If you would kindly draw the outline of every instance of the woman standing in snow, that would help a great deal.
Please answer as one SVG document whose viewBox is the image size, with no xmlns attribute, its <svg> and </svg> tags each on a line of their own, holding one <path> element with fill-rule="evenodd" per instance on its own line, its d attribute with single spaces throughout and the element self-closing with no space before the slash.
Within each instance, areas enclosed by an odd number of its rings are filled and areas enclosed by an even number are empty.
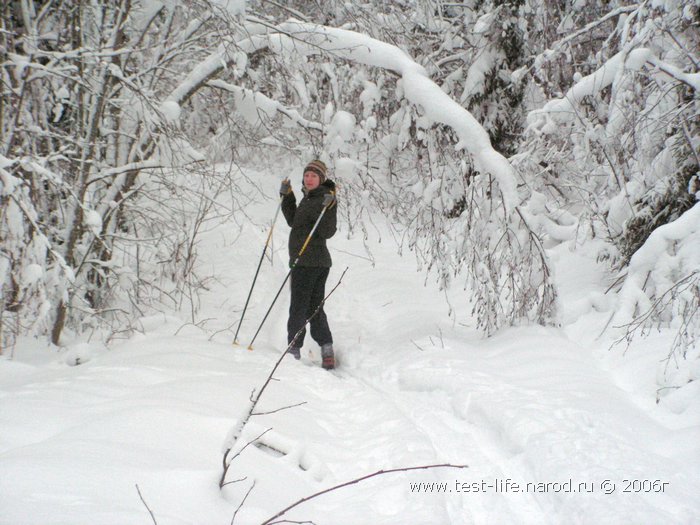
<svg viewBox="0 0 700 525">
<path fill-rule="evenodd" d="M 280 193 L 283 197 L 282 210 L 286 220 L 291 229 L 288 246 L 290 256 L 291 278 L 291 298 L 287 328 L 289 345 L 297 334 L 301 329 L 300 335 L 288 352 L 299 360 L 306 330 L 305 324 L 319 306 L 325 295 L 325 285 L 332 262 L 325 242 L 336 233 L 337 211 L 333 181 L 327 178 L 327 167 L 321 160 L 313 160 L 305 168 L 303 174 L 303 197 L 298 205 L 288 178 L 281 183 Z M 321 347 L 323 369 L 333 369 L 335 365 L 332 335 L 329 328 L 326 314 L 322 306 L 310 322 L 310 335 Z M 324 208 L 325 213 L 303 253 L 299 256 L 308 236 Z"/>
</svg>

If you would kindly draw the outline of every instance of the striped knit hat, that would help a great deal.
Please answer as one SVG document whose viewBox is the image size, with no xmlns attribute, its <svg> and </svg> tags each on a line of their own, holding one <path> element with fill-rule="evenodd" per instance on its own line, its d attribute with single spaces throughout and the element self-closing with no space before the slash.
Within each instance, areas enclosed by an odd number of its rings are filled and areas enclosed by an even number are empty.
<svg viewBox="0 0 700 525">
<path fill-rule="evenodd" d="M 310 171 L 316 173 L 320 178 L 320 182 L 322 183 L 326 180 L 327 176 L 327 169 L 326 164 L 322 161 L 317 159 L 310 161 L 304 169 L 304 173 Z"/>
</svg>

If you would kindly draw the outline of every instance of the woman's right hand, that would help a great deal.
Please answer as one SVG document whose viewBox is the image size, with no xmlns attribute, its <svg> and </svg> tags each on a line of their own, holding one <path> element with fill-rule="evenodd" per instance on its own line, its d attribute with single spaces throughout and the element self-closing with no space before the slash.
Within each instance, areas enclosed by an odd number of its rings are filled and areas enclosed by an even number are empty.
<svg viewBox="0 0 700 525">
<path fill-rule="evenodd" d="M 292 192 L 291 181 L 287 178 L 285 178 L 282 182 L 279 191 L 280 195 L 286 195 Z"/>
</svg>

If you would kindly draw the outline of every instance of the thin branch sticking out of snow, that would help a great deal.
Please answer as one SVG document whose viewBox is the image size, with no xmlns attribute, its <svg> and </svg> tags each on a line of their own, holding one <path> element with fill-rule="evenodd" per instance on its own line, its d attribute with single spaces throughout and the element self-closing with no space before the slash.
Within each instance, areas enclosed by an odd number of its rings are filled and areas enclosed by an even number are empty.
<svg viewBox="0 0 700 525">
<path fill-rule="evenodd" d="M 306 502 L 326 494 L 375 477 L 393 473 L 414 471 L 419 470 L 428 470 L 440 468 L 446 468 L 463 469 L 468 468 L 468 465 L 442 464 L 435 464 L 431 465 L 426 465 L 382 470 L 342 483 L 315 493 L 309 496 L 300 499 L 268 519 L 261 523 L 261 525 L 270 525 L 274 523 L 283 523 L 286 521 L 275 521 L 294 508 Z"/>
<path fill-rule="evenodd" d="M 144 505 L 148 511 L 155 525 L 158 525 L 155 517 L 153 512 L 148 505 L 145 500 L 142 494 L 138 485 L 137 483 L 135 486 L 141 501 Z"/>
</svg>

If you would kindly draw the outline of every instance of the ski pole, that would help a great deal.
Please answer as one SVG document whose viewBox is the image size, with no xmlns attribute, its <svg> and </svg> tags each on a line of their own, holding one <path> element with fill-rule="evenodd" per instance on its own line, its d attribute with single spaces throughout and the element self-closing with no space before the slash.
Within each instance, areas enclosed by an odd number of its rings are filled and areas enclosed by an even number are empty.
<svg viewBox="0 0 700 525">
<path fill-rule="evenodd" d="M 248 350 L 253 350 L 252 346 L 259 333 L 267 319 L 274 305 L 282 291 L 293 270 L 306 249 L 314 233 L 322 219 L 329 205 L 325 205 L 304 243 L 296 258 L 290 266 L 290 269 L 287 274 L 265 315 L 260 324 L 253 338 L 248 346 Z"/>
<path fill-rule="evenodd" d="M 284 194 L 280 198 L 267 238 L 259 261 L 243 310 L 234 338 L 233 344 L 238 345 L 238 335 L 255 285 L 263 260 L 271 239 L 276 222 L 284 198 Z"/>
</svg>

